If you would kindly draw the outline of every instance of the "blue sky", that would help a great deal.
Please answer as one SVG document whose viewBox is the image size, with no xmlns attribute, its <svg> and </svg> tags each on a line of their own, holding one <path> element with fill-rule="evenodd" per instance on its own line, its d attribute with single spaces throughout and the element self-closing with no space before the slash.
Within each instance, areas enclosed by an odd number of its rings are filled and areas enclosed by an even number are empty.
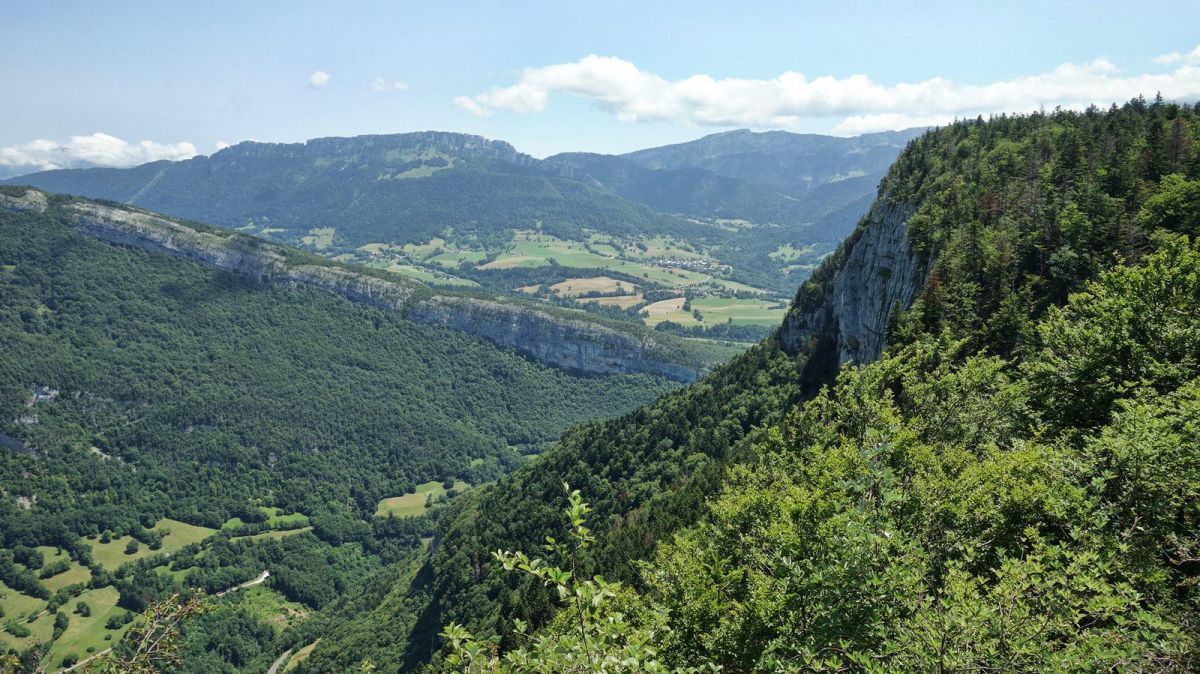
<svg viewBox="0 0 1200 674">
<path fill-rule="evenodd" d="M 537 157 L 568 150 L 618 152 L 695 138 L 711 132 L 745 126 L 840 134 L 935 122 L 960 115 L 1106 100 L 1146 87 L 1161 87 L 1169 97 L 1200 98 L 1200 2 L 777 2 L 415 3 L 353 2 L 56 2 L 7 0 L 0 23 L 0 92 L 0 162 L 131 164 L 155 158 L 211 153 L 221 141 L 301 141 L 311 137 L 435 129 L 468 132 L 506 140 Z"/>
</svg>

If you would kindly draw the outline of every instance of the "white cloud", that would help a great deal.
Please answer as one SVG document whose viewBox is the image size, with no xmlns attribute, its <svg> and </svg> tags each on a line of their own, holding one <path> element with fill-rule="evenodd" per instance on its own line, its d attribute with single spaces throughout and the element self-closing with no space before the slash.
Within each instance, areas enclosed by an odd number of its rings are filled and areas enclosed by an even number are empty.
<svg viewBox="0 0 1200 674">
<path fill-rule="evenodd" d="M 27 168 L 31 170 L 47 170 L 80 166 L 130 166 L 158 160 L 181 160 L 195 156 L 198 152 L 191 142 L 161 143 L 145 140 L 133 144 L 109 134 L 99 132 L 86 136 L 73 136 L 66 142 L 41 139 L 21 145 L 0 148 L 0 166 Z"/>
<path fill-rule="evenodd" d="M 552 93 L 581 97 L 624 121 L 666 121 L 707 126 L 747 126 L 757 128 L 790 128 L 809 118 L 840 118 L 835 127 L 840 134 L 949 121 L 954 118 L 1001 112 L 1030 111 L 1042 106 L 1084 107 L 1090 104 L 1106 105 L 1142 95 L 1152 97 L 1158 92 L 1169 98 L 1200 98 L 1200 68 L 1186 64 L 1166 74 L 1126 74 L 1104 58 L 1080 65 L 1067 63 L 1047 72 L 983 84 L 961 84 L 939 77 L 912 83 L 882 85 L 861 74 L 841 78 L 829 76 L 810 77 L 798 72 L 785 72 L 771 79 L 714 78 L 703 73 L 672 81 L 638 68 L 635 64 L 619 58 L 590 55 L 576 62 L 524 69 L 516 84 L 454 99 L 458 106 L 482 116 L 499 109 L 523 113 L 545 111 Z"/>
<path fill-rule="evenodd" d="M 322 70 L 316 70 L 309 76 L 309 87 L 316 89 L 322 89 L 327 87 L 332 78 L 330 74 Z"/>
<path fill-rule="evenodd" d="M 219 151 L 231 146 L 231 144 L 224 140 L 217 140 L 214 145 L 215 151 Z"/>
<path fill-rule="evenodd" d="M 454 103 L 460 107 L 474 114 L 482 117 L 486 117 L 492 114 L 491 110 L 485 107 L 471 98 L 466 96 L 459 96 L 454 99 Z"/>
<path fill-rule="evenodd" d="M 1200 44 L 1192 52 L 1182 53 L 1177 51 L 1159 56 L 1153 59 L 1154 62 L 1163 65 L 1172 65 L 1178 63 L 1200 64 Z"/>
<path fill-rule="evenodd" d="M 377 92 L 390 93 L 398 93 L 408 90 L 408 84 L 402 81 L 396 80 L 388 80 L 382 77 L 376 77 L 371 84 L 371 89 Z"/>
</svg>

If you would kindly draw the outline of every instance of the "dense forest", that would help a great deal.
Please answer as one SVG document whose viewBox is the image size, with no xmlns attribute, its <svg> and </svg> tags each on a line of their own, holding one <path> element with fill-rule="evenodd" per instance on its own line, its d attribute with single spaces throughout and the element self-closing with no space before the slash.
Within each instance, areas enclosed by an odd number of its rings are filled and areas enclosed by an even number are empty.
<svg viewBox="0 0 1200 674">
<path fill-rule="evenodd" d="M 889 348 L 877 364 L 837 368 L 819 348 L 823 336 L 778 335 L 712 374 L 707 379 L 626 416 L 572 430 L 536 463 L 459 502 L 441 519 L 441 542 L 417 584 L 373 589 L 377 602 L 428 596 L 374 629 L 410 637 L 351 649 L 336 635 L 320 642 L 303 671 L 339 671 L 368 658 L 382 672 L 415 667 L 452 622 L 485 639 L 497 634 L 505 663 L 491 662 L 491 650 L 457 627 L 446 632 L 456 667 L 533 671 L 562 665 L 572 642 L 577 653 L 608 643 L 616 654 L 640 638 L 655 646 L 623 671 L 647 671 L 651 661 L 673 667 L 719 663 L 726 671 L 983 670 L 984 671 L 1189 671 L 1196 667 L 1199 495 L 1195 387 L 1200 376 L 1200 109 L 1141 98 L 1123 106 L 962 121 L 914 140 L 887 174 L 878 199 L 909 207 L 908 242 L 924 273 L 912 306 L 892 314 Z M 591 505 L 586 519 L 595 539 L 570 556 L 574 569 L 551 583 L 543 575 L 505 572 L 495 550 L 518 550 L 539 557 L 545 535 L 560 537 L 576 518 L 562 518 L 564 481 Z M 625 585 L 596 601 L 613 612 L 560 611 L 559 596 L 574 596 L 576 580 L 597 573 Z M 820 306 L 858 236 L 856 233 L 797 294 L 795 313 Z M 629 626 L 627 643 L 600 637 L 576 624 L 603 619 L 641 620 Z"/>
<path fill-rule="evenodd" d="M 112 587 L 120 592 L 120 607 L 134 613 L 184 587 L 219 592 L 271 569 L 270 587 L 288 600 L 315 612 L 381 568 L 409 559 L 432 531 L 429 518 L 374 517 L 379 499 L 401 495 L 430 480 L 478 484 L 496 478 L 548 446 L 566 429 L 598 415 L 620 414 L 675 387 L 672 382 L 647 376 L 582 377 L 540 364 L 457 332 L 414 324 L 398 316 L 318 290 L 263 283 L 164 255 L 103 243 L 80 234 L 55 196 L 46 212 L 0 210 L 0 578 L 4 589 L 57 607 L 90 590 Z M 219 529 L 232 521 L 241 523 L 211 540 L 168 553 L 159 547 L 179 537 L 184 524 Z M 245 613 L 222 611 L 189 628 L 197 644 L 227 630 L 224 620 L 247 620 Z M 126 536 L 130 540 L 116 562 L 99 560 L 96 550 Z M 78 567 L 79 583 L 47 590 L 47 580 Z M 264 523 L 263 506 L 294 515 L 284 524 Z M 29 632 L 17 615 L 1 616 L 15 638 Z M 216 671 L 212 652 L 186 671 Z M 253 647 L 265 655 L 275 636 L 270 632 Z M 284 539 L 273 535 L 302 526 L 306 529 Z M 42 560 L 57 548 L 65 556 Z"/>
<path fill-rule="evenodd" d="M 51 543 L 62 529 L 76 534 L 127 528 L 143 511 L 208 525 L 221 523 L 251 497 L 267 495 L 279 505 L 307 512 L 345 503 L 355 512 L 372 510 L 379 498 L 420 482 L 454 476 L 489 480 L 581 419 L 598 412 L 623 410 L 667 390 L 665 384 L 645 377 L 579 378 L 528 361 L 457 333 L 418 326 L 383 312 L 312 291 L 264 285 L 159 255 L 115 247 L 83 237 L 48 214 L 2 212 L 0 338 L 0 383 L 6 432 L 28 446 L 28 453 L 5 452 L 4 485 L 13 495 L 38 496 L 39 509 L 24 511 L 5 500 L 6 543 Z M 53 399 L 33 400 L 34 386 L 54 388 Z M 99 461 L 89 446 L 119 460 Z"/>
</svg>

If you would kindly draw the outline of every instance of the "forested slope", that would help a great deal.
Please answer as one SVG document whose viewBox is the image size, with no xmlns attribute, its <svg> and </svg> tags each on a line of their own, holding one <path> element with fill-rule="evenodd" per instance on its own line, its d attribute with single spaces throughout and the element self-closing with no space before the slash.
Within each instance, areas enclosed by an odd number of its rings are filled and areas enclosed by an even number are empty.
<svg viewBox="0 0 1200 674">
<path fill-rule="evenodd" d="M 1200 119 L 1196 108 L 1137 100 L 1118 108 L 962 121 L 912 142 L 884 179 L 876 204 L 859 229 L 800 291 L 779 334 L 702 381 L 632 414 L 577 429 L 536 463 L 455 506 L 425 578 L 433 603 L 419 615 L 400 616 L 395 628 L 412 631 L 409 643 L 354 654 L 324 640 L 307 663 L 308 671 L 333 671 L 365 656 L 389 672 L 426 658 L 439 627 L 454 619 L 483 634 L 501 634 L 504 648 L 529 641 L 510 636 L 514 617 L 544 624 L 557 603 L 538 581 L 502 572 L 490 552 L 499 548 L 537 553 L 543 536 L 562 532 L 562 481 L 569 481 L 595 509 L 588 519 L 597 539 L 579 570 L 630 582 L 643 593 L 626 606 L 631 615 L 656 615 L 664 659 L 678 665 L 717 661 L 729 671 L 864 668 L 877 659 L 899 669 L 946 665 L 1025 670 L 1115 668 L 1186 671 L 1195 649 L 1196 466 L 1193 381 L 1199 374 L 1197 255 L 1185 237 L 1200 234 Z M 856 371 L 852 365 L 798 415 L 788 413 L 834 380 L 843 360 L 871 361 L 885 353 L 881 364 Z M 569 612 L 547 636 L 569 638 L 577 613 Z"/>
<path fill-rule="evenodd" d="M 44 213 L 0 211 L 3 308 L 0 361 L 4 430 L 32 447 L 28 456 L 6 452 L 5 484 L 10 493 L 38 494 L 41 507 L 25 512 L 4 499 L 7 538 L 53 538 L 64 529 L 77 533 L 123 526 L 143 509 L 199 523 L 220 522 L 252 494 L 269 491 L 292 508 L 320 508 L 329 503 L 348 503 L 370 511 L 378 498 L 404 484 L 468 473 L 472 460 L 479 458 L 492 474 L 516 460 L 515 448 L 534 448 L 590 414 L 626 409 L 667 389 L 663 382 L 643 376 L 577 378 L 448 330 L 417 325 L 390 314 L 318 291 L 271 285 L 164 256 L 94 241 L 75 230 L 65 213 L 53 208 Z M 92 479 L 121 484 L 128 495 L 112 503 L 91 502 Z M 30 404 L 34 384 L 58 390 L 54 400 Z M 86 450 L 91 444 L 126 462 L 102 461 Z M 64 470 L 75 483 L 55 486 Z M 34 475 L 17 481 L 16 474 L 29 469 Z"/>
</svg>

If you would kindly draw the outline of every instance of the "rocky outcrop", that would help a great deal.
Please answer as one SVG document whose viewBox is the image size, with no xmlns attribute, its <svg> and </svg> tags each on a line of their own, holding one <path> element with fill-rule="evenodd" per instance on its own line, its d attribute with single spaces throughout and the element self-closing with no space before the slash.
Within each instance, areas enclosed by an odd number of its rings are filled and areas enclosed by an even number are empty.
<svg viewBox="0 0 1200 674">
<path fill-rule="evenodd" d="M 14 195 L 6 194 L 0 191 L 0 208 L 4 208 L 21 211 L 28 210 L 32 210 L 40 212 L 44 212 L 47 207 L 47 198 L 45 193 L 35 190 L 27 190 L 22 194 Z"/>
<path fill-rule="evenodd" d="M 316 288 L 385 310 L 399 312 L 410 321 L 459 331 L 517 351 L 535 360 L 567 370 L 600 375 L 648 373 L 684 382 L 695 381 L 707 371 L 706 363 L 687 362 L 692 356 L 666 343 L 668 339 L 634 328 L 628 331 L 524 303 L 442 293 L 414 281 L 397 277 L 383 278 L 332 264 L 313 263 L 311 257 L 283 246 L 226 230 L 198 228 L 142 210 L 87 201 L 74 201 L 62 207 L 83 233 L 108 242 L 172 255 L 263 281 Z M 45 202 L 45 195 L 30 189 L 23 197 L 6 197 L 0 208 Z M 29 194 L 41 195 L 41 202 Z"/>
<path fill-rule="evenodd" d="M 868 363 L 879 357 L 885 347 L 890 318 L 893 312 L 910 306 L 924 280 L 923 266 L 907 242 L 907 222 L 915 210 L 909 204 L 894 204 L 882 194 L 872 207 L 860 229 L 847 241 L 842 260 L 819 303 L 810 307 L 797 306 L 791 310 L 780 329 L 779 336 L 784 348 L 794 352 L 811 341 L 823 341 L 836 350 L 838 365 L 848 362 Z"/>
<path fill-rule="evenodd" d="M 442 326 L 474 335 L 500 345 L 515 348 L 538 360 L 564 369 L 601 374 L 617 374 L 639 372 L 654 374 L 685 382 L 695 381 L 703 372 L 700 368 L 671 362 L 662 357 L 662 345 L 648 335 L 643 338 L 593 322 L 567 319 L 524 306 L 474 298 L 453 296 L 436 296 L 414 303 L 406 313 L 406 317 L 416 322 Z"/>
</svg>

